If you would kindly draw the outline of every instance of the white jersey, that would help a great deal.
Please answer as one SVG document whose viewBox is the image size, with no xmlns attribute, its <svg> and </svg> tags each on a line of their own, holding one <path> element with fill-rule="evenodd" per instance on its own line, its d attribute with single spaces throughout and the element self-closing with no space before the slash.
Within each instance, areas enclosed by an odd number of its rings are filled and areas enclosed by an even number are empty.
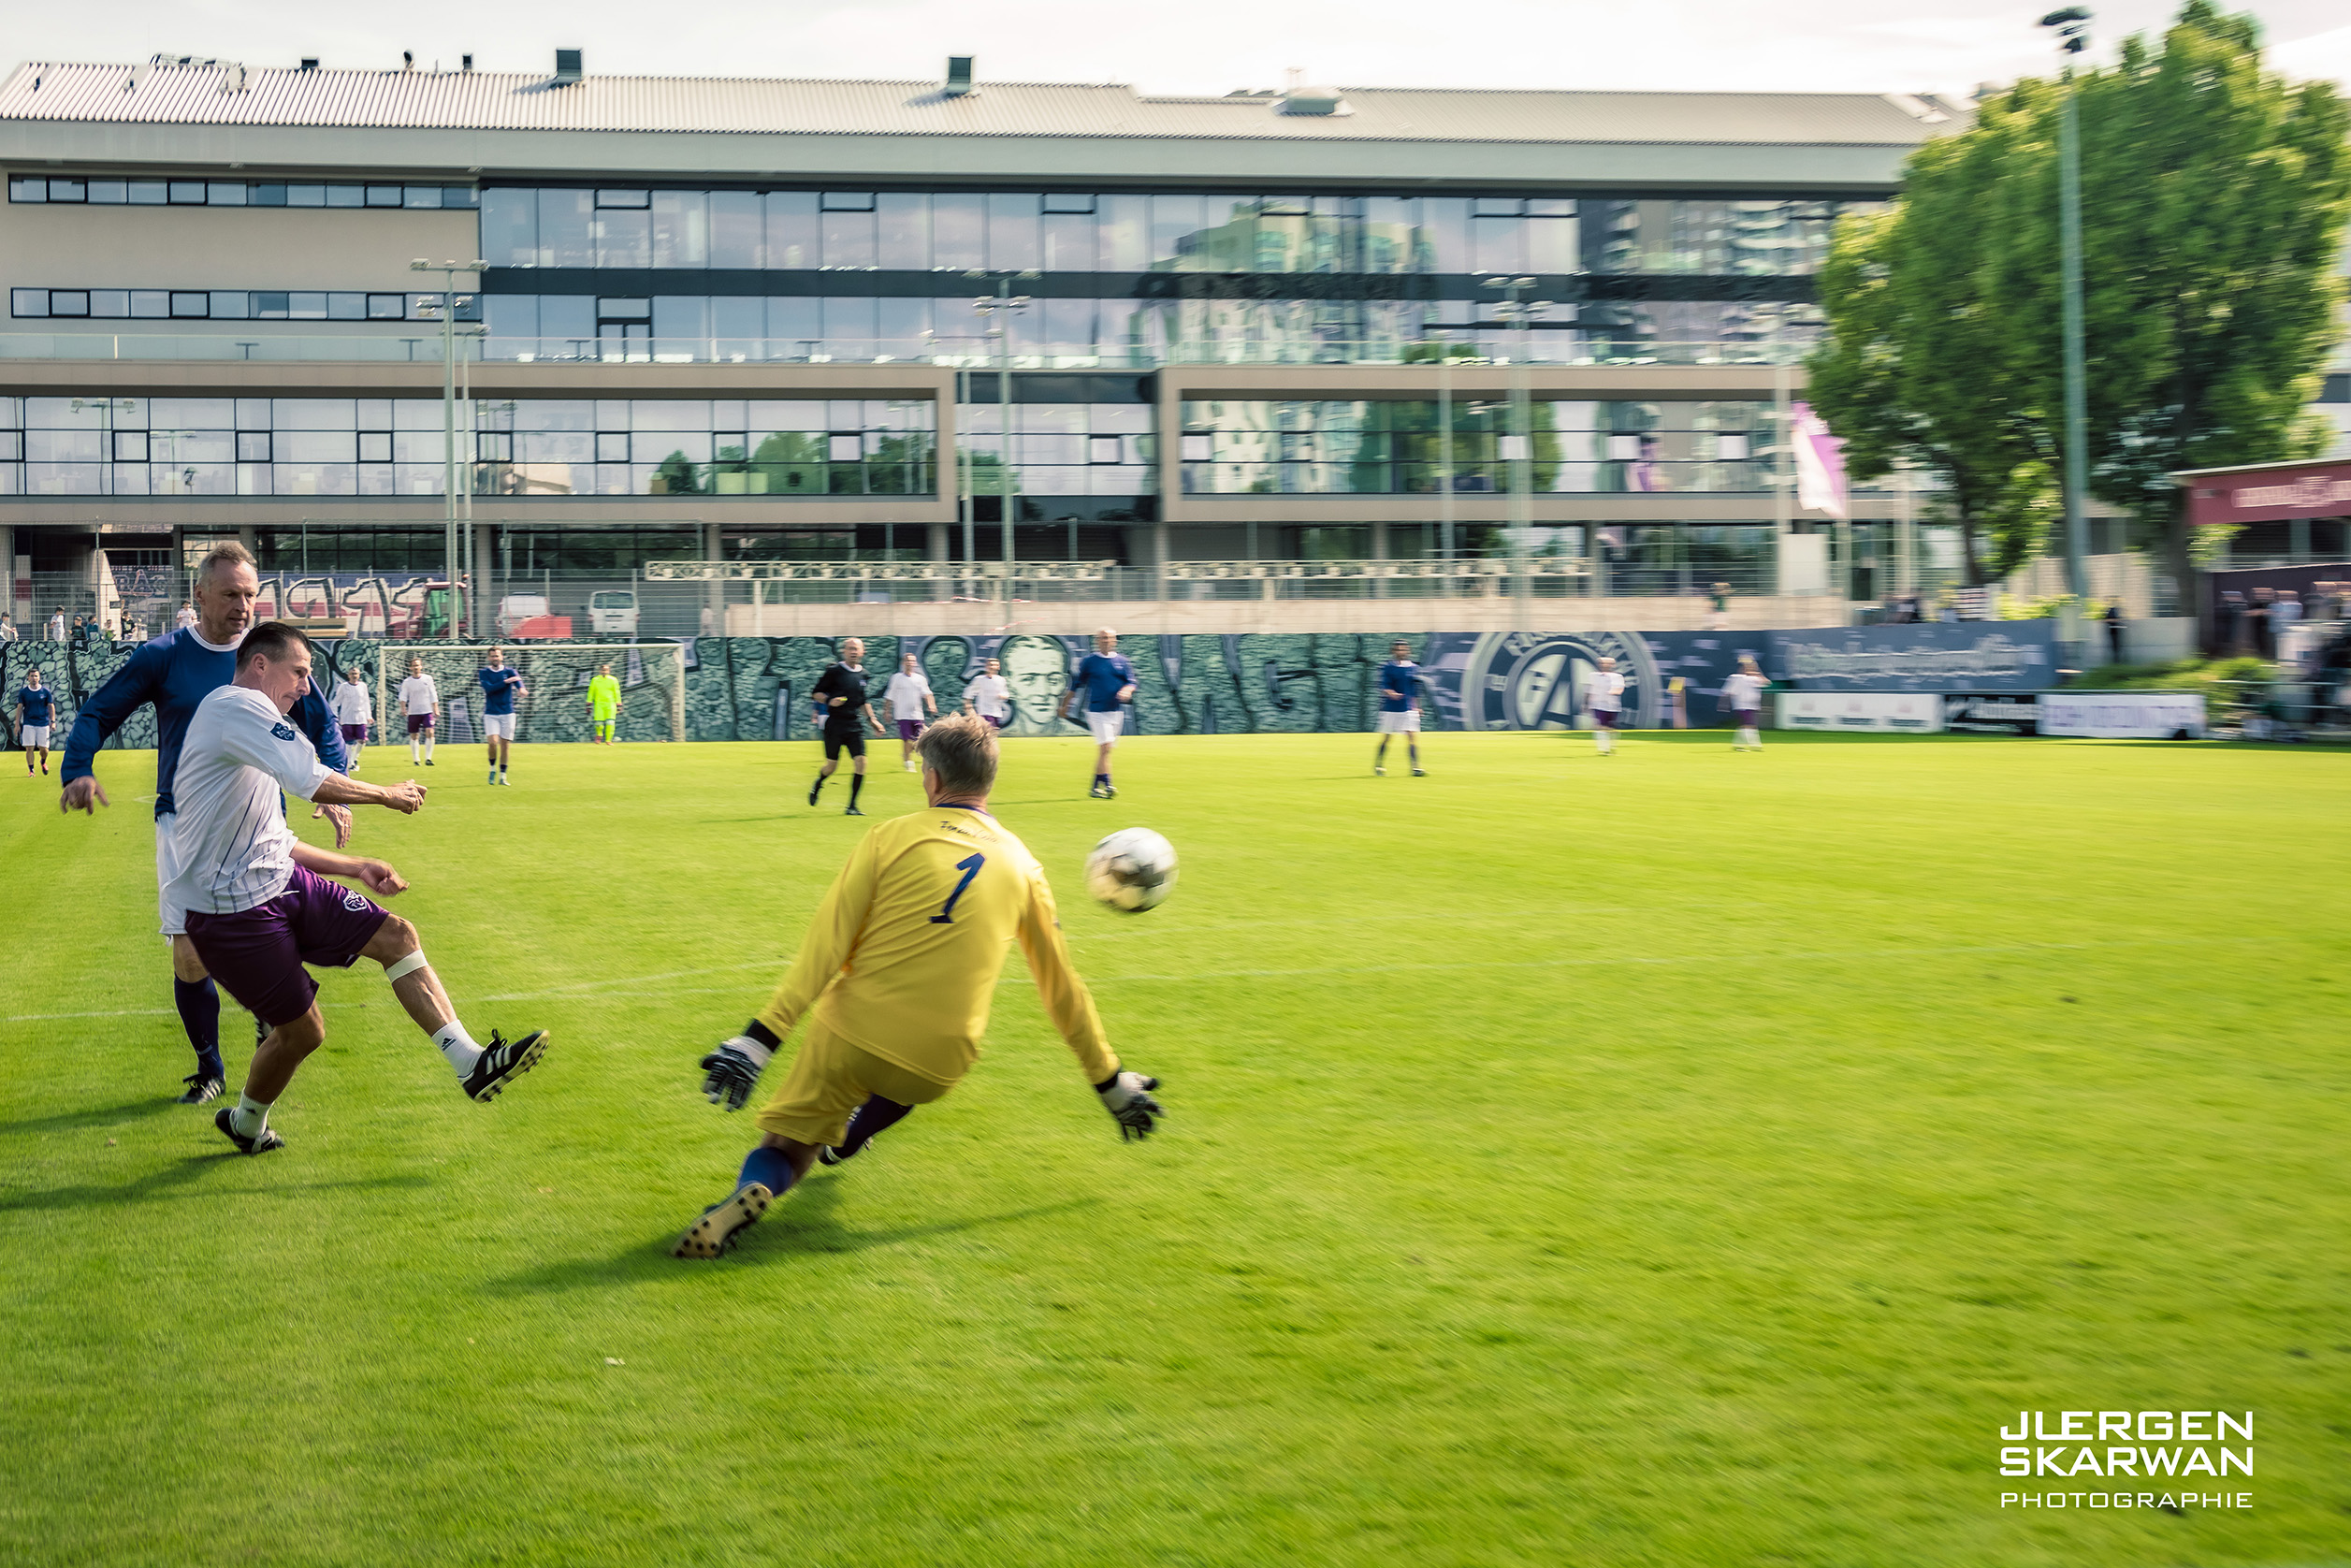
<svg viewBox="0 0 2351 1568">
<path fill-rule="evenodd" d="M 341 681 L 335 684 L 329 703 L 330 710 L 340 725 L 366 725 L 371 721 L 372 706 L 370 694 L 364 686 L 347 681 Z"/>
<path fill-rule="evenodd" d="M 1622 673 L 1594 671 L 1587 685 L 1587 705 L 1593 710 L 1614 712 L 1619 709 L 1626 682 Z"/>
<path fill-rule="evenodd" d="M 982 673 L 972 677 L 964 690 L 964 699 L 972 703 L 975 712 L 983 717 L 1008 718 L 1010 710 L 1009 684 L 1003 676 Z"/>
<path fill-rule="evenodd" d="M 189 606 L 183 605 L 175 615 L 175 630 L 187 628 L 196 625 L 197 618 L 196 613 Z"/>
<path fill-rule="evenodd" d="M 420 674 L 404 678 L 399 689 L 398 697 L 404 713 L 408 715 L 432 714 L 437 710 L 438 697 L 435 683 L 429 675 Z"/>
<path fill-rule="evenodd" d="M 924 699 L 932 692 L 927 677 L 919 673 L 908 674 L 902 671 L 891 676 L 885 691 L 894 719 L 922 719 L 924 716 Z"/>
<path fill-rule="evenodd" d="M 1755 711 L 1760 709 L 1761 694 L 1769 682 L 1759 675 L 1738 673 L 1726 677 L 1721 693 L 1729 707 L 1734 711 Z"/>
<path fill-rule="evenodd" d="M 309 740 L 267 697 L 249 688 L 230 684 L 205 696 L 187 728 L 173 785 L 176 812 L 168 824 L 175 874 L 164 890 L 165 904 L 185 913 L 229 914 L 254 907 L 282 893 L 291 879 L 295 836 L 285 821 L 280 791 L 309 800 L 330 775 Z"/>
</svg>

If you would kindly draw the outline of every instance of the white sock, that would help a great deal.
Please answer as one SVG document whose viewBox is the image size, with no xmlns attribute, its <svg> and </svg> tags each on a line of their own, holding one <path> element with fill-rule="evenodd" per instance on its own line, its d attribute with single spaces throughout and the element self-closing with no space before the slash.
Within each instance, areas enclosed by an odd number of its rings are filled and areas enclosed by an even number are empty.
<svg viewBox="0 0 2351 1568">
<path fill-rule="evenodd" d="M 1760 736 L 1756 730 L 1750 728 L 1739 730 L 1739 740 L 1741 745 L 1760 748 Z"/>
<path fill-rule="evenodd" d="M 483 1048 L 475 1043 L 459 1022 L 453 1020 L 430 1038 L 461 1078 L 469 1073 L 483 1053 Z"/>
<path fill-rule="evenodd" d="M 433 752 L 434 740 L 428 733 L 424 743 L 424 752 L 427 760 L 430 760 Z"/>
<path fill-rule="evenodd" d="M 257 1136 L 267 1125 L 267 1115 L 273 1102 L 259 1102 L 249 1095 L 240 1093 L 239 1103 L 231 1112 L 230 1126 L 241 1137 L 250 1139 Z"/>
</svg>

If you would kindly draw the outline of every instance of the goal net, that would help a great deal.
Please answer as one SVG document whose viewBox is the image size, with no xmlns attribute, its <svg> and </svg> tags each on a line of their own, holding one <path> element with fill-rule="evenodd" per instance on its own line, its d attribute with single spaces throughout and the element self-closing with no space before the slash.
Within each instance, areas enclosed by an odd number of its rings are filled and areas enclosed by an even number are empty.
<svg viewBox="0 0 2351 1568">
<path fill-rule="evenodd" d="M 515 702 L 518 743 L 585 742 L 592 737 L 587 688 L 601 667 L 609 664 L 621 690 L 621 710 L 614 728 L 614 739 L 622 742 L 683 741 L 686 737 L 684 649 L 673 643 L 505 645 L 505 662 L 522 675 L 525 690 Z M 421 660 L 442 700 L 436 737 L 443 743 L 474 743 L 483 740 L 483 692 L 478 672 L 487 664 L 488 645 L 409 646 L 386 643 L 377 665 L 377 708 L 385 742 L 398 742 L 406 736 L 398 693 L 413 659 Z"/>
</svg>

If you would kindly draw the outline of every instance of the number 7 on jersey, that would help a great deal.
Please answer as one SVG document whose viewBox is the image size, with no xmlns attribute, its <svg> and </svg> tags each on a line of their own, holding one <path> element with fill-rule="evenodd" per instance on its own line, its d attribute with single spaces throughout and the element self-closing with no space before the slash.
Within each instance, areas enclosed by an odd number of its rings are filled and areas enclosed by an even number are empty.
<svg viewBox="0 0 2351 1568">
<path fill-rule="evenodd" d="M 931 923 L 951 923 L 951 911 L 984 864 L 985 856 L 978 851 L 954 864 L 964 874 L 945 901 L 940 912 L 929 918 Z"/>
</svg>

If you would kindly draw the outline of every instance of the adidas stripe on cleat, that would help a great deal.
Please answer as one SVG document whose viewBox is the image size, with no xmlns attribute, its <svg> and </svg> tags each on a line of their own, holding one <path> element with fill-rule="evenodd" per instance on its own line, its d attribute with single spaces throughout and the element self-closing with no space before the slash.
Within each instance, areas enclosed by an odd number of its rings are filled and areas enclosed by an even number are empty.
<svg viewBox="0 0 2351 1568">
<path fill-rule="evenodd" d="M 494 1030 L 489 1042 L 463 1082 L 464 1092 L 472 1098 L 482 1102 L 495 1098 L 513 1079 L 531 1069 L 543 1055 L 551 1038 L 547 1031 L 534 1031 L 511 1043 Z"/>
<path fill-rule="evenodd" d="M 720 1256 L 733 1246 L 743 1231 L 758 1222 L 773 1200 L 773 1193 L 763 1183 L 747 1183 L 722 1201 L 709 1207 L 672 1248 L 672 1256 L 683 1258 L 704 1258 Z"/>
<path fill-rule="evenodd" d="M 225 1084 L 221 1079 L 199 1073 L 187 1076 L 182 1082 L 187 1086 L 185 1092 L 174 1103 L 185 1105 L 199 1105 L 216 1098 L 224 1092 Z"/>
</svg>

